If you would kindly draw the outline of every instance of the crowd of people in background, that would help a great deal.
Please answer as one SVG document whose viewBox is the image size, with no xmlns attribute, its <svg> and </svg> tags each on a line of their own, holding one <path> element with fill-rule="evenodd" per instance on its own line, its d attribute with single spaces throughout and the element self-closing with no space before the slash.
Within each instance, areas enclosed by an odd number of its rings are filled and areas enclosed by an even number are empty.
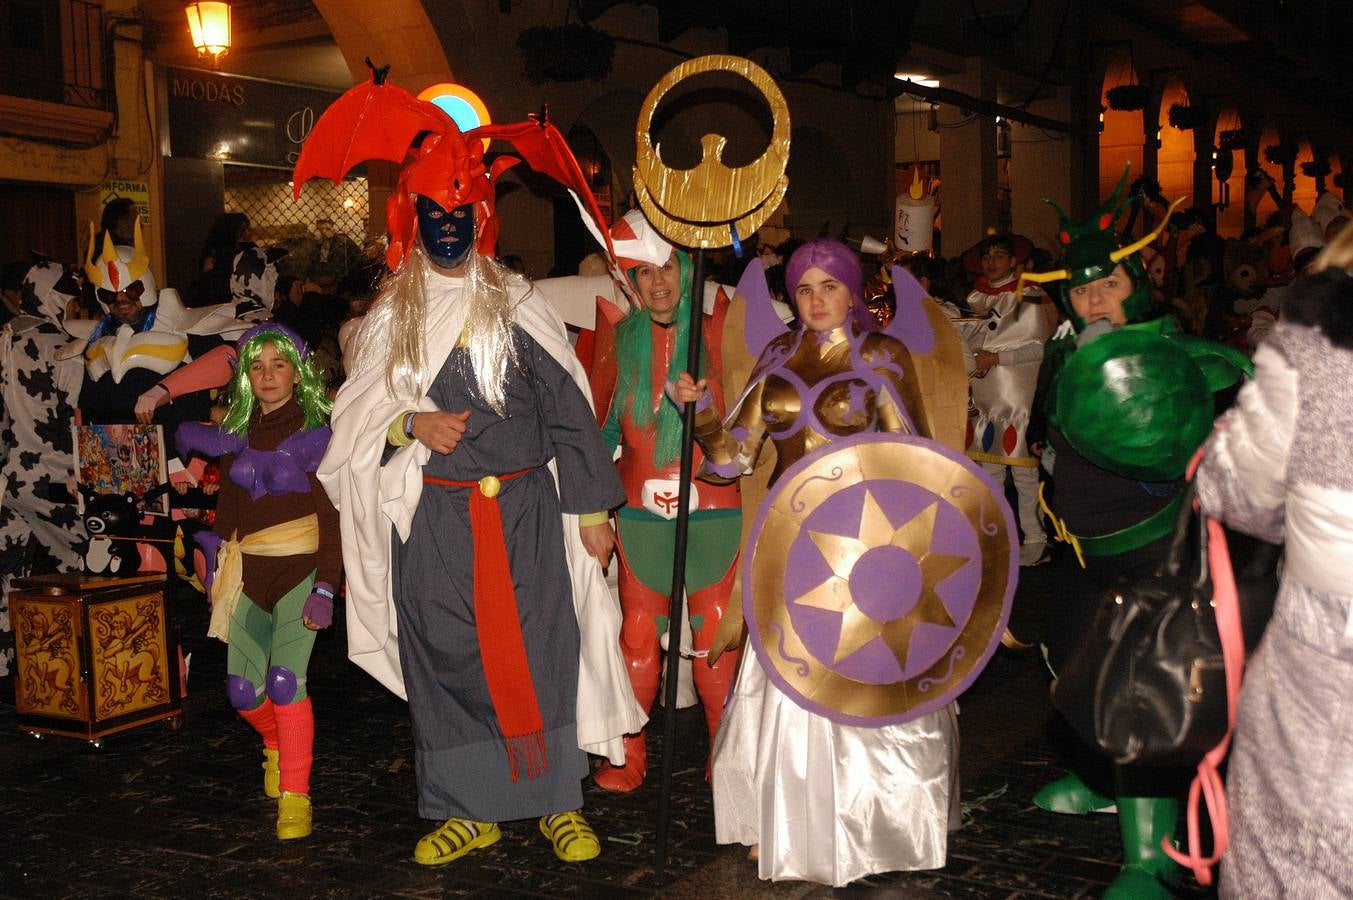
<svg viewBox="0 0 1353 900">
<path fill-rule="evenodd" d="M 1165 234 L 1143 252 L 1154 295 L 1187 332 L 1252 351 L 1275 323 L 1288 284 L 1311 265 L 1317 253 L 1353 219 L 1353 215 L 1332 194 L 1324 193 L 1309 214 L 1293 205 L 1271 214 L 1264 223 L 1239 236 L 1224 238 L 1216 234 L 1211 210 L 1194 208 L 1172 214 Z M 336 332 L 338 324 L 363 310 L 384 273 L 383 242 L 373 238 L 360 247 L 351 237 L 335 229 L 333 218 L 321 217 L 314 221 L 314 236 L 306 246 L 293 248 L 286 243 L 266 248 L 275 271 L 273 315 L 295 327 Z M 228 302 L 239 296 L 231 284 L 240 250 L 253 246 L 249 216 L 240 211 L 221 214 L 204 240 L 197 263 L 199 276 L 182 290 L 184 305 L 191 308 Z M 901 255 L 891 251 L 879 257 L 880 266 L 895 262 L 907 268 L 957 319 L 971 316 L 970 299 L 984 271 L 973 263 L 983 252 L 947 257 L 927 254 Z M 1045 271 L 1054 267 L 1055 253 L 1019 235 L 1002 235 L 991 234 L 1010 247 L 1011 271 Z M 133 201 L 120 199 L 107 203 L 96 239 L 100 244 L 104 233 L 112 234 L 115 247 L 131 247 L 136 216 Z M 10 260 L 0 265 L 0 319 L 16 316 L 22 283 L 32 260 Z M 767 277 L 777 298 L 784 303 L 783 262 L 803 240 L 795 238 L 754 248 L 768 264 Z M 735 285 L 745 260 L 728 255 L 710 276 L 723 284 Z M 95 318 L 101 314 L 91 290 L 85 290 L 67 312 L 69 318 Z M 508 254 L 503 263 L 524 275 L 521 257 Z M 1152 184 L 1139 181 L 1132 188 L 1147 198 L 1155 195 Z M 869 288 L 881 295 L 885 285 L 875 279 Z M 1164 205 L 1146 200 L 1159 214 Z"/>
</svg>

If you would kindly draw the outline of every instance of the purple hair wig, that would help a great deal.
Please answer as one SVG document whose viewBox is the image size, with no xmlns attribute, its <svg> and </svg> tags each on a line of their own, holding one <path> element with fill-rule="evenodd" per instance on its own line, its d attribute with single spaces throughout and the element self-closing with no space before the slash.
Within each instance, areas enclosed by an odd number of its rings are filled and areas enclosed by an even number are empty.
<svg viewBox="0 0 1353 900">
<path fill-rule="evenodd" d="M 830 238 L 820 238 L 805 243 L 794 252 L 786 266 L 786 284 L 792 297 L 796 296 L 798 284 L 809 269 L 818 268 L 842 283 L 851 294 L 853 312 L 857 325 L 863 330 L 877 330 L 878 322 L 865 305 L 863 299 L 864 280 L 858 254 L 842 243 Z"/>
</svg>

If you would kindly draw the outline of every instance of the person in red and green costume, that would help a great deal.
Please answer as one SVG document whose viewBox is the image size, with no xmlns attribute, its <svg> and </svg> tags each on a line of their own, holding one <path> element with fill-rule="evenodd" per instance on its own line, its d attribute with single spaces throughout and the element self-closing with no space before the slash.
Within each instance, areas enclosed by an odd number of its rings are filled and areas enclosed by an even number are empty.
<svg viewBox="0 0 1353 900">
<path fill-rule="evenodd" d="M 1062 589 L 1052 599 L 1046 651 L 1054 673 L 1088 632 L 1099 595 L 1120 578 L 1152 574 L 1164 558 L 1183 493 L 1183 477 L 1188 460 L 1212 429 L 1216 394 L 1251 372 L 1249 360 L 1231 348 L 1184 334 L 1155 300 L 1139 252 L 1154 240 L 1160 229 L 1127 246 L 1120 246 L 1115 225 L 1129 202 L 1123 199 L 1126 171 L 1113 196 L 1087 221 L 1073 224 L 1061 211 L 1062 270 L 1023 277 L 1040 282 L 1064 281 L 1059 299 L 1070 320 L 1054 336 L 1046 351 L 1039 404 L 1047 425 L 1043 463 L 1053 475 L 1056 488 L 1049 507 L 1059 537 L 1075 551 L 1062 555 Z M 1074 755 L 1072 770 L 1040 791 L 1033 800 L 1040 808 L 1064 814 L 1118 811 L 1125 863 L 1105 898 L 1170 897 L 1179 869 L 1161 848 L 1162 839 L 1174 831 L 1185 772 L 1138 767 L 1116 767 L 1083 745 Z"/>
<path fill-rule="evenodd" d="M 637 702 L 648 711 L 660 684 L 662 637 L 669 631 L 668 615 L 677 510 L 681 424 L 680 409 L 666 397 L 667 385 L 686 369 L 692 297 L 692 257 L 666 243 L 636 209 L 625 215 L 611 230 L 617 258 L 641 304 L 615 325 L 613 341 L 604 329 L 599 336 L 590 377 L 595 404 L 609 449 L 619 448 L 618 468 L 628 500 L 616 513 L 620 595 L 623 615 L 621 646 Z M 693 486 L 686 576 L 688 613 L 694 653 L 692 676 L 705 712 L 712 745 L 739 656 L 736 650 L 724 653 L 713 666 L 705 655 L 718 629 L 732 589 L 741 534 L 741 507 L 737 486 L 702 483 Z M 644 735 L 625 737 L 626 761 L 622 767 L 605 763 L 594 777 L 599 786 L 612 791 L 630 791 L 642 785 L 648 763 Z M 721 417 L 724 403 L 719 389 L 717 350 L 708 338 L 702 360 L 714 392 L 710 399 Z M 727 302 L 717 305 L 705 335 L 720 335 Z M 697 447 L 695 464 L 697 471 L 702 458 Z"/>
</svg>

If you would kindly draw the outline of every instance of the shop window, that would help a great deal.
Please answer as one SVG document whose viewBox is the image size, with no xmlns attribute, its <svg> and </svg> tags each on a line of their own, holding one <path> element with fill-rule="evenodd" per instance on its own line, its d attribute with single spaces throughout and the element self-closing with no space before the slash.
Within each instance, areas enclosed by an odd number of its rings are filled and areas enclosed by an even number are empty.
<svg viewBox="0 0 1353 900">
<path fill-rule="evenodd" d="M 316 238 L 315 221 L 325 217 L 333 221 L 336 232 L 344 234 L 373 254 L 373 261 L 384 261 L 383 248 L 378 252 L 375 245 L 368 246 L 369 200 L 367 178 L 352 177 L 336 185 L 324 179 L 315 179 L 308 183 L 299 200 L 293 200 L 290 173 L 281 170 L 236 166 L 225 166 L 224 211 L 245 213 L 250 219 L 252 239 L 261 246 L 286 248 L 289 254 L 277 263 L 281 273 L 303 276 L 307 273 Z"/>
</svg>

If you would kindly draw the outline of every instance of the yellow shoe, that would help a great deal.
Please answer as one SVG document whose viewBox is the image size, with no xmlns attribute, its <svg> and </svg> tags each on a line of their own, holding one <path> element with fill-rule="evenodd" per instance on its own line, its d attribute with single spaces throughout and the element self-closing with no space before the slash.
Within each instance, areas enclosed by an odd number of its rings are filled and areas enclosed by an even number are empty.
<svg viewBox="0 0 1353 900">
<path fill-rule="evenodd" d="M 567 862 L 582 862 L 598 857 L 601 848 L 598 837 L 579 811 L 572 811 L 543 817 L 539 821 L 539 827 L 542 834 L 551 841 L 556 856 L 561 860 Z"/>
<path fill-rule="evenodd" d="M 312 832 L 312 809 L 309 794 L 282 792 L 278 804 L 276 831 L 279 840 L 290 840 L 308 837 Z"/>
<path fill-rule="evenodd" d="M 265 747 L 263 751 L 264 760 L 261 766 L 264 772 L 263 783 L 263 789 L 266 796 L 270 798 L 277 799 L 282 796 L 280 785 L 279 750 Z"/>
<path fill-rule="evenodd" d="M 497 823 L 485 823 L 452 817 L 437 829 L 420 839 L 415 848 L 414 861 L 420 865 L 433 866 L 445 864 L 461 857 L 473 850 L 489 846 L 497 842 L 503 835 Z"/>
</svg>

